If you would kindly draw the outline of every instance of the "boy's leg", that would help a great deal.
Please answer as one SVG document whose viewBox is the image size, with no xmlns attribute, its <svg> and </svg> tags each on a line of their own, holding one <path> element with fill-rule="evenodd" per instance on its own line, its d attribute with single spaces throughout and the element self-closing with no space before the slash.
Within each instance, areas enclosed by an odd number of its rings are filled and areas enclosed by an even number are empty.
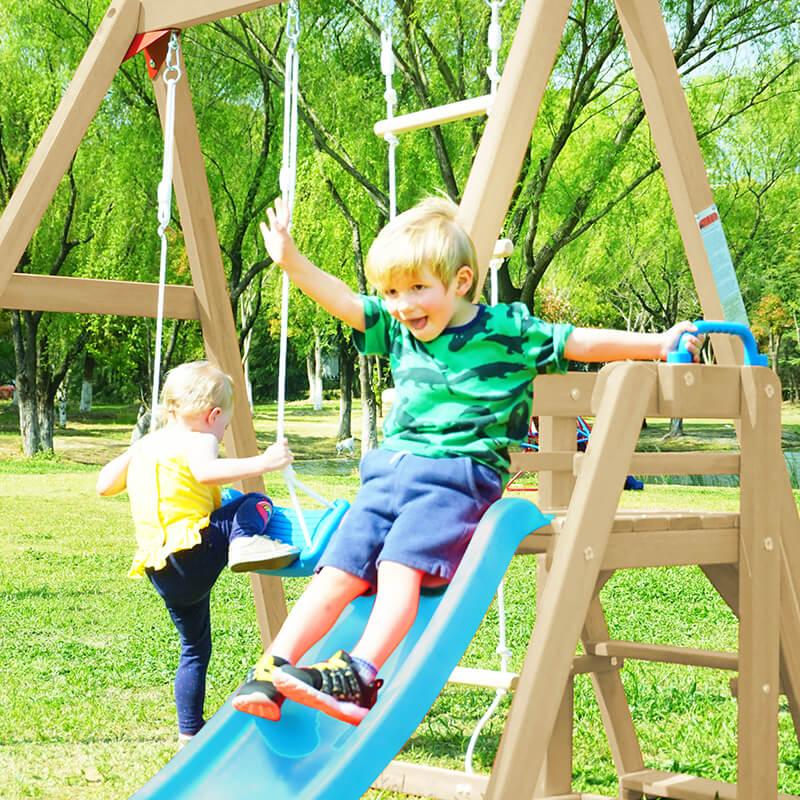
<svg viewBox="0 0 800 800">
<path fill-rule="evenodd" d="M 374 605 L 362 635 L 352 651 L 351 656 L 369 662 L 378 672 L 385 662 L 412 626 L 418 610 L 420 591 L 423 575 L 420 571 L 399 563 L 390 561 L 381 561 L 378 571 L 378 588 Z"/>
<path fill-rule="evenodd" d="M 236 498 L 223 505 L 212 513 L 210 523 L 218 528 L 229 541 L 228 563 L 232 571 L 241 572 L 262 569 L 279 569 L 289 565 L 297 558 L 300 550 L 292 544 L 268 537 L 265 533 L 273 510 L 272 504 L 268 497 L 260 493 L 252 492 Z"/>
<path fill-rule="evenodd" d="M 284 666 L 274 673 L 274 684 L 285 696 L 347 722 L 358 724 L 374 704 L 381 681 L 374 681 L 374 673 L 379 670 L 412 626 L 418 610 L 420 589 L 424 573 L 396 562 L 382 561 L 378 570 L 378 588 L 375 602 L 363 634 L 350 655 L 341 650 L 327 661 L 304 668 Z M 363 662 L 367 662 L 372 680 L 363 678 Z"/>
<path fill-rule="evenodd" d="M 307 588 L 296 602 L 268 650 L 251 670 L 232 701 L 235 709 L 271 720 L 279 719 L 283 696 L 273 685 L 273 671 L 278 667 L 293 663 L 330 630 L 347 604 L 370 588 L 368 582 L 333 567 L 326 567 L 313 577 Z"/>
</svg>

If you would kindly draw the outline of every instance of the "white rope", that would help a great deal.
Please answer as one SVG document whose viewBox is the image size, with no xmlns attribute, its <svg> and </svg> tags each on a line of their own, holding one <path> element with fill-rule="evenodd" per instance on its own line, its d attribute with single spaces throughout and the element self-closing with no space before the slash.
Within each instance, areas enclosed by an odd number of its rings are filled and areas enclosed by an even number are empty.
<svg viewBox="0 0 800 800">
<path fill-rule="evenodd" d="M 384 0 L 381 4 L 381 70 L 385 80 L 384 98 L 386 103 L 386 119 L 390 121 L 394 116 L 394 111 L 397 105 L 397 95 L 392 84 L 392 78 L 395 66 L 393 48 L 393 39 L 391 23 L 392 6 L 390 0 Z M 389 220 L 394 219 L 397 212 L 396 197 L 397 193 L 396 178 L 396 149 L 399 143 L 399 139 L 393 132 L 389 131 L 383 137 L 388 145 L 389 213 Z"/>
<path fill-rule="evenodd" d="M 498 644 L 496 651 L 500 656 L 501 663 L 500 668 L 501 673 L 507 673 L 512 652 L 507 646 L 506 637 L 506 622 L 504 598 L 504 580 L 500 581 L 497 593 L 498 619 Z M 496 690 L 493 700 L 477 724 L 470 739 L 465 755 L 465 772 L 470 775 L 474 773 L 472 762 L 474 750 L 478 739 L 483 729 L 495 712 L 503 698 L 507 693 L 506 689 L 501 688 Z M 498 305 L 498 281 L 497 272 L 503 261 L 504 257 L 495 257 L 490 260 L 491 292 L 491 306 Z M 498 246 L 506 243 L 501 241 Z M 507 240 L 508 245 L 512 244 Z"/>
<path fill-rule="evenodd" d="M 298 92 L 299 58 L 297 44 L 300 28 L 299 9 L 296 0 L 291 0 L 287 14 L 286 33 L 288 44 L 285 65 L 283 147 L 283 159 L 280 174 L 280 185 L 282 196 L 289 210 L 289 230 L 291 230 L 291 217 L 295 201 L 298 116 Z M 281 328 L 280 332 L 277 425 L 277 442 L 285 439 L 285 420 L 289 295 L 290 281 L 285 270 L 282 275 L 281 310 Z M 323 505 L 331 507 L 331 503 L 309 487 L 297 480 L 293 469 L 290 464 L 282 472 L 306 545 L 312 547 L 311 537 L 295 489 L 299 489 Z"/>
<path fill-rule="evenodd" d="M 163 78 L 167 88 L 166 97 L 166 111 L 162 176 L 158 189 L 158 233 L 161 243 L 156 329 L 151 408 L 150 431 L 155 430 L 158 413 L 158 400 L 160 385 L 161 358 L 163 331 L 164 305 L 168 243 L 166 233 L 166 229 L 171 219 L 174 148 L 175 104 L 176 85 L 181 76 L 178 35 L 173 31 L 171 35 L 166 58 L 166 67 Z"/>
<path fill-rule="evenodd" d="M 487 69 L 487 74 L 490 80 L 491 87 L 490 92 L 491 96 L 495 96 L 501 77 L 499 70 L 499 52 L 502 42 L 502 31 L 499 19 L 500 10 L 505 3 L 505 0 L 485 0 L 491 9 L 491 17 L 488 31 L 487 42 L 490 55 L 490 63 Z"/>
</svg>

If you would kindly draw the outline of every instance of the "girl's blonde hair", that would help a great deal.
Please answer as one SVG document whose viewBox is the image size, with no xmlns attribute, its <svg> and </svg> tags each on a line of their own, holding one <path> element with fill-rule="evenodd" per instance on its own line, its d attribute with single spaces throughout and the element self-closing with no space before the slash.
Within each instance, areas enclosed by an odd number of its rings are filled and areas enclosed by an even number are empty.
<svg viewBox="0 0 800 800">
<path fill-rule="evenodd" d="M 234 403 L 234 394 L 233 383 L 230 377 L 208 361 L 201 360 L 182 364 L 169 371 L 165 380 L 161 395 L 161 413 L 165 418 L 171 415 L 188 416 L 200 413 L 219 406 L 225 413 L 231 413 Z"/>
<path fill-rule="evenodd" d="M 457 274 L 459 268 L 466 265 L 472 269 L 474 275 L 471 291 L 473 295 L 478 279 L 477 258 L 472 240 L 457 220 L 458 207 L 449 199 L 438 197 L 430 197 L 399 215 L 381 230 L 369 249 L 364 270 L 368 279 L 379 291 L 385 289 L 395 277 L 407 277 L 428 269 L 446 285 L 450 284 Z"/>
</svg>

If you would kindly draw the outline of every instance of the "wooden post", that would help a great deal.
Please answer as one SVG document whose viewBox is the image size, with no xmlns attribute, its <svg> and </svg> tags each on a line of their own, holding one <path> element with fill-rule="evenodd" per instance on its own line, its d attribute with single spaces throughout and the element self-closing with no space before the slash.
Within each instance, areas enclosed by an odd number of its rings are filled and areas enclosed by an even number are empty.
<svg viewBox="0 0 800 800">
<path fill-rule="evenodd" d="M 614 0 L 646 114 L 676 218 L 705 319 L 724 319 L 722 306 L 695 215 L 711 206 L 714 201 L 707 175 L 658 0 Z M 742 364 L 741 346 L 729 336 L 714 336 L 713 342 L 718 361 L 724 365 Z"/>
<path fill-rule="evenodd" d="M 136 31 L 140 0 L 113 0 L 101 22 L 79 66 L 0 219 L 0 292 L 1 296 L 52 199 L 83 137 L 110 85 Z"/>
<path fill-rule="evenodd" d="M 657 372 L 648 364 L 624 363 L 605 368 L 608 375 L 585 465 L 576 484 L 563 528 L 555 545 L 541 612 L 537 617 L 509 717 L 504 731 L 485 800 L 532 797 L 558 715 L 561 698 L 554 688 L 566 686 L 576 646 L 593 596 L 631 455 L 637 442 L 644 413 Z"/>
<path fill-rule="evenodd" d="M 185 66 L 182 62 L 182 78 L 176 83 L 174 184 L 200 317 L 207 357 L 233 378 L 235 393 L 235 411 L 225 438 L 226 452 L 235 457 L 255 455 L 258 449 L 250 413 L 237 337 L 205 169 Z M 253 573 L 251 577 L 259 626 L 263 644 L 269 643 L 286 616 L 286 606 L 280 579 Z M 152 81 L 162 120 L 166 110 L 166 90 L 163 79 L 164 64 Z M 263 479 L 259 476 L 242 481 L 244 491 L 264 491 Z"/>
<path fill-rule="evenodd" d="M 776 796 L 777 784 L 780 592 L 781 542 L 781 484 L 774 472 L 774 447 L 780 440 L 780 414 L 781 388 L 775 372 L 763 367 L 742 367 L 741 453 L 739 595 L 738 776 L 738 797 L 749 798 Z"/>
<path fill-rule="evenodd" d="M 644 763 L 628 702 L 622 682 L 619 669 L 591 673 L 591 678 L 616 770 L 619 775 L 644 769 Z M 606 621 L 599 598 L 599 591 L 596 591 L 587 614 L 582 635 L 585 650 L 589 651 L 588 644 L 599 641 L 607 641 L 610 637 Z"/>
</svg>

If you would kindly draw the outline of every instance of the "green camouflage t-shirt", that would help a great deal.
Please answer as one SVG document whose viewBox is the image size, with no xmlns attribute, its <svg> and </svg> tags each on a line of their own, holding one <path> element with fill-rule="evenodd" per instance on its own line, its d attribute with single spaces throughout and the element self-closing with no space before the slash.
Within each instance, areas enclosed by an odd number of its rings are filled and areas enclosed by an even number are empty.
<svg viewBox="0 0 800 800">
<path fill-rule="evenodd" d="M 354 341 L 360 353 L 389 356 L 395 387 L 395 400 L 383 426 L 384 448 L 433 457 L 467 456 L 496 470 L 507 481 L 509 464 L 509 444 L 519 443 L 527 434 L 532 404 L 532 378 L 540 372 L 566 372 L 564 345 L 573 325 L 548 323 L 532 316 L 523 304 L 479 305 L 477 315 L 466 325 L 449 328 L 429 343 L 417 340 L 406 327 L 389 315 L 381 298 L 362 295 L 366 326 L 365 334 L 354 330 Z"/>
</svg>

